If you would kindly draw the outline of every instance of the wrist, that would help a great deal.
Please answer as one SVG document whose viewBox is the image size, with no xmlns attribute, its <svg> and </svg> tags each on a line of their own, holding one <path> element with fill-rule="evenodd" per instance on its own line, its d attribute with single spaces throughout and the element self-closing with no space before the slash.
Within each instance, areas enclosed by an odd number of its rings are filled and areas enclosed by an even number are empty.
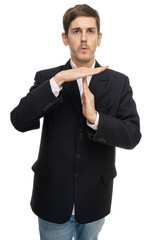
<svg viewBox="0 0 160 240">
<path fill-rule="evenodd" d="M 90 124 L 94 124 L 96 120 L 97 116 L 97 112 L 95 112 L 92 117 L 90 117 L 87 119 Z"/>
<path fill-rule="evenodd" d="M 58 86 L 61 87 L 61 85 L 62 85 L 64 81 L 60 78 L 59 73 L 57 73 L 54 77 L 54 79 Z"/>
</svg>

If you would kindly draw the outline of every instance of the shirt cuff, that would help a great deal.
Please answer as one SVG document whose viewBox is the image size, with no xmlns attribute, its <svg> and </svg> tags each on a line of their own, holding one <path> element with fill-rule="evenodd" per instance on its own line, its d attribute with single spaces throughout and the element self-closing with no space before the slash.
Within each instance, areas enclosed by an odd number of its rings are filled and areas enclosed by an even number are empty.
<svg viewBox="0 0 160 240">
<path fill-rule="evenodd" d="M 59 87 L 54 78 L 53 76 L 50 80 L 50 83 L 51 89 L 53 93 L 57 98 L 59 94 L 59 93 L 62 89 L 64 87 L 60 86 L 62 87 Z"/>
<path fill-rule="evenodd" d="M 97 116 L 94 124 L 89 123 L 88 119 L 87 121 L 87 125 L 92 128 L 92 129 L 97 130 L 99 121 L 99 113 L 97 112 L 96 111 L 97 115 Z"/>
</svg>

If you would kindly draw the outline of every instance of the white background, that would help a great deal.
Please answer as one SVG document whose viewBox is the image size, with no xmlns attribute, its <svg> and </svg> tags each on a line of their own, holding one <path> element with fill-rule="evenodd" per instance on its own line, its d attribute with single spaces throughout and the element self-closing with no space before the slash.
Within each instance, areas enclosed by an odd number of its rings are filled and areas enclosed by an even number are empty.
<svg viewBox="0 0 160 240">
<path fill-rule="evenodd" d="M 122 72 L 129 76 L 141 121 L 142 141 L 133 151 L 117 149 L 116 163 L 118 174 L 115 180 L 111 214 L 106 217 L 106 222 L 100 234 L 99 239 L 106 240 L 114 240 L 119 239 L 128 240 L 160 240 L 160 227 L 160 158 L 159 154 L 160 144 L 159 138 L 160 130 L 159 84 L 160 78 L 160 38 L 159 33 L 160 23 L 158 0 L 133 0 L 92 1 L 32 0 L 16 0 L 1 1 L 0 12 L 1 36 L 0 40 L 1 76 L 0 83 L 1 91 L 0 96 L 1 112 L 0 125 L 1 147 L 0 190 L 0 228 L 2 239 L 31 240 L 39 240 L 37 217 L 30 210 L 30 200 L 32 189 L 33 173 L 31 169 L 32 164 L 36 161 L 38 153 L 41 130 L 36 130 L 25 133 L 21 133 L 15 130 L 10 122 L 10 112 L 19 102 L 20 98 L 26 95 L 33 82 L 36 71 L 57 66 L 66 63 L 70 56 L 68 47 L 64 46 L 61 39 L 63 14 L 69 8 L 79 3 L 87 3 L 99 11 L 101 18 L 101 29 L 103 37 L 101 46 L 97 49 L 96 58 L 101 65 L 108 65 L 112 69 Z"/>
</svg>

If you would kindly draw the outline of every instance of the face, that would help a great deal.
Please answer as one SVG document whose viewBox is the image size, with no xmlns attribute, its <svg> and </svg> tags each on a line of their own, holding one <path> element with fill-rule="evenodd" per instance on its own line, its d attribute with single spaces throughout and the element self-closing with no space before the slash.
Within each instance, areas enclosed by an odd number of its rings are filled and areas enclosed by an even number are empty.
<svg viewBox="0 0 160 240">
<path fill-rule="evenodd" d="M 96 48 L 98 46 L 100 46 L 102 34 L 100 33 L 98 36 L 98 31 L 96 23 L 96 19 L 92 17 L 85 17 L 81 16 L 83 17 L 78 17 L 71 22 L 68 33 L 67 37 L 64 33 L 62 35 L 63 41 L 66 46 L 69 45 L 72 60 L 74 61 L 77 66 L 83 66 L 87 65 L 91 67 L 94 61 Z"/>
</svg>

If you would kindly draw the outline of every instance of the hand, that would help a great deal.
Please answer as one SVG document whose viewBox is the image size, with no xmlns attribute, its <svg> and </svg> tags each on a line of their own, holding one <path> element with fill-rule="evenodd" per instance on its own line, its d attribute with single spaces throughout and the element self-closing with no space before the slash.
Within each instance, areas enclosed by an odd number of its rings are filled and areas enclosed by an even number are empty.
<svg viewBox="0 0 160 240">
<path fill-rule="evenodd" d="M 88 87 L 86 78 L 87 77 L 83 78 L 83 92 L 82 97 L 83 103 L 82 108 L 83 114 L 90 123 L 94 124 L 97 116 L 96 109 L 95 111 L 94 95 L 93 95 Z"/>
<path fill-rule="evenodd" d="M 54 76 L 54 78 L 57 84 L 60 86 L 64 83 L 62 82 L 68 82 L 73 81 L 77 79 L 82 78 L 89 76 L 91 76 L 97 74 L 98 74 L 103 71 L 107 69 L 108 67 L 109 66 L 105 66 L 103 67 L 93 68 L 89 68 L 83 67 L 72 69 L 62 71 L 58 73 Z"/>
</svg>

